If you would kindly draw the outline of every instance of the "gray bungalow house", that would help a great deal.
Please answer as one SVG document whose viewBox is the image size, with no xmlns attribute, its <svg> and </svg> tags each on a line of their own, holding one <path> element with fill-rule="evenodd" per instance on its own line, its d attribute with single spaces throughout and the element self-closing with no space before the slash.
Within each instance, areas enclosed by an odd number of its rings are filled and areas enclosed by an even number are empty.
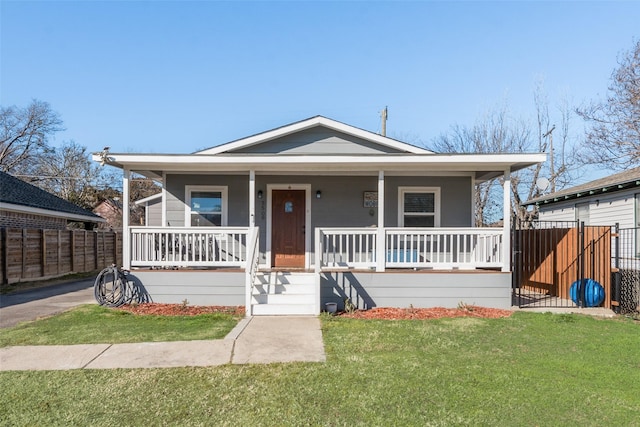
<svg viewBox="0 0 640 427">
<path fill-rule="evenodd" d="M 124 205 L 123 263 L 142 284 L 155 302 L 180 302 L 186 299 L 192 304 L 246 305 L 248 315 L 271 314 L 316 314 L 330 301 L 342 306 L 346 299 L 362 309 L 377 306 L 409 307 L 454 306 L 463 303 L 503 308 L 511 306 L 510 239 L 510 173 L 546 160 L 545 154 L 439 154 L 321 116 L 317 116 L 191 154 L 165 154 L 95 153 L 94 160 L 123 169 L 124 201 L 129 200 L 129 182 L 132 171 L 162 182 L 160 227 L 138 227 L 127 224 L 129 205 Z M 506 220 L 503 228 L 473 228 L 474 190 L 476 183 L 504 175 L 504 216 Z"/>
</svg>

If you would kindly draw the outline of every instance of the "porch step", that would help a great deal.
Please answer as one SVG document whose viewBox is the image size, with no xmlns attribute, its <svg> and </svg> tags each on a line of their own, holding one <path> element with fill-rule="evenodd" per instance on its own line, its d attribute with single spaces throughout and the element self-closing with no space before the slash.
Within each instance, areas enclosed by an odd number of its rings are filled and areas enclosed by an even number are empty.
<svg viewBox="0 0 640 427">
<path fill-rule="evenodd" d="M 318 311 L 314 304 L 257 304 L 259 305 L 252 305 L 253 315 L 316 315 Z"/>
<path fill-rule="evenodd" d="M 286 285 L 292 284 L 301 285 L 313 285 L 315 282 L 315 273 L 299 272 L 257 272 L 255 280 L 256 285 L 257 284 Z"/>
<path fill-rule="evenodd" d="M 258 272 L 252 291 L 252 315 L 302 315 L 317 314 L 315 287 L 315 274 L 303 272 Z"/>
</svg>

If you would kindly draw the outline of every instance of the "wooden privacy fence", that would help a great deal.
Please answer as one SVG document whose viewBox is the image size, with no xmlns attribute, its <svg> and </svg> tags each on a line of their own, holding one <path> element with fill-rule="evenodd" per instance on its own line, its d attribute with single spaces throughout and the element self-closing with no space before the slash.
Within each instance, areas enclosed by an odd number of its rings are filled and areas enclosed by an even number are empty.
<svg viewBox="0 0 640 427">
<path fill-rule="evenodd" d="M 122 233 L 109 231 L 70 230 L 23 229 L 1 228 L 0 251 L 2 284 L 8 284 L 17 282 L 52 278 L 71 273 L 89 272 L 101 269 L 113 263 L 122 265 Z"/>
<path fill-rule="evenodd" d="M 601 306 L 608 308 L 612 307 L 611 292 L 611 226 L 586 226 L 582 227 L 571 227 L 515 230 L 514 274 L 518 275 L 519 288 L 541 294 L 571 301 L 570 290 L 571 285 L 580 278 L 592 279 L 601 284 L 605 291 L 605 298 Z"/>
</svg>

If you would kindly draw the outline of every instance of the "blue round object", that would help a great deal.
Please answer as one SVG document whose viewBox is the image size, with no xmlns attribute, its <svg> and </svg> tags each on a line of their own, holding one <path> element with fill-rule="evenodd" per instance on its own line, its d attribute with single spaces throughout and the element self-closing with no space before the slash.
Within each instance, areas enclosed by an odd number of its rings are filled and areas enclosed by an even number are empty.
<svg viewBox="0 0 640 427">
<path fill-rule="evenodd" d="M 596 307 L 602 304 L 606 295 L 603 286 L 594 280 L 589 278 L 589 279 L 578 280 L 571 285 L 570 290 L 570 296 L 573 302 L 578 305 L 580 293 L 581 293 L 581 281 L 584 286 L 584 299 L 585 297 L 584 305 L 587 307 Z"/>
</svg>

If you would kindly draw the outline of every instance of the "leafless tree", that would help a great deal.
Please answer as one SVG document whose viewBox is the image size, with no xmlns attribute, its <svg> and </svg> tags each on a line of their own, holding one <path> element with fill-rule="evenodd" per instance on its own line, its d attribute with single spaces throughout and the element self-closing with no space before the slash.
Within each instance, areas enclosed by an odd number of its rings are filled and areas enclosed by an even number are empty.
<svg viewBox="0 0 640 427">
<path fill-rule="evenodd" d="M 618 60 L 618 66 L 611 75 L 611 83 L 608 89 L 608 95 L 604 101 L 592 102 L 587 106 L 576 110 L 578 114 L 590 125 L 586 132 L 586 149 L 591 163 L 615 169 L 626 169 L 640 164 L 640 40 L 638 40 L 631 50 L 623 53 Z"/>
<path fill-rule="evenodd" d="M 63 129 L 61 120 L 56 112 L 52 110 L 48 103 L 37 100 L 33 100 L 29 106 L 22 108 L 14 106 L 0 107 L 0 170 L 13 174 L 24 173 L 28 172 L 31 167 L 38 162 L 38 157 L 47 153 L 50 149 L 48 143 L 50 138 L 57 132 Z"/>
<path fill-rule="evenodd" d="M 536 185 L 539 178 L 545 177 L 557 188 L 561 188 L 571 181 L 570 176 L 574 170 L 569 124 L 571 111 L 566 100 L 558 108 L 560 126 L 556 136 L 556 144 L 552 151 L 550 146 L 553 136 L 549 104 L 541 83 L 537 83 L 534 93 L 534 101 L 536 109 L 536 118 L 534 123 L 519 119 L 510 116 L 506 105 L 489 112 L 471 127 L 456 125 L 451 128 L 450 132 L 437 138 L 432 145 L 433 151 L 449 153 L 510 153 L 549 152 L 549 158 L 554 160 L 554 166 L 550 167 L 551 161 L 511 174 L 512 214 L 521 220 L 531 220 L 538 213 L 534 210 L 527 210 L 521 207 L 522 202 L 541 195 L 541 189 Z M 496 221 L 502 214 L 502 185 L 505 178 L 497 178 L 476 185 L 475 206 L 476 211 L 475 226 L 483 226 Z"/>
<path fill-rule="evenodd" d="M 72 141 L 62 143 L 62 147 L 49 149 L 47 158 L 37 163 L 30 175 L 25 176 L 24 179 L 64 199 L 90 210 L 99 202 L 105 191 L 113 193 L 115 178 L 92 160 L 86 148 Z"/>
</svg>

